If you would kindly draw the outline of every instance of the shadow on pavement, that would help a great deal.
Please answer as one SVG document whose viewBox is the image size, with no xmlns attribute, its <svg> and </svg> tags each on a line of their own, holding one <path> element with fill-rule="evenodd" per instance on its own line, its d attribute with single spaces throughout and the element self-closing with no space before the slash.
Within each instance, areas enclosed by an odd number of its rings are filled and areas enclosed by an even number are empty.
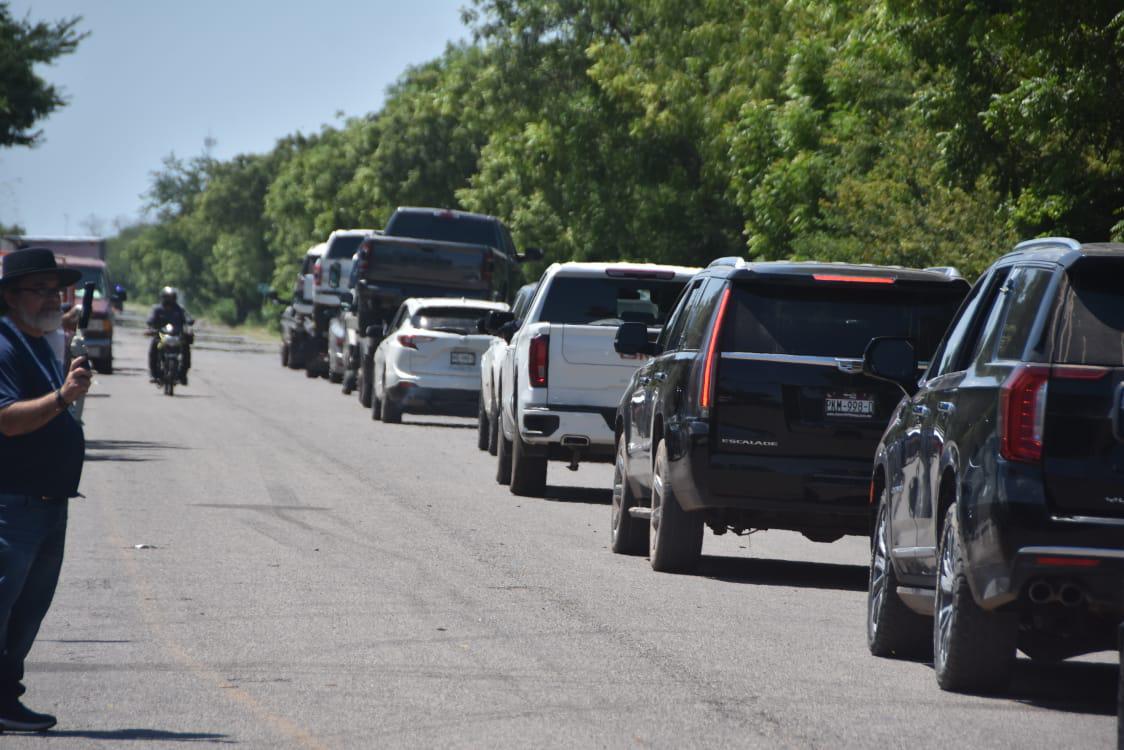
<svg viewBox="0 0 1124 750">
<path fill-rule="evenodd" d="M 1118 665 L 1109 663 L 1071 662 L 1050 663 L 1034 662 L 1025 658 L 1019 658 L 1016 662 L 1008 690 L 990 697 L 1013 701 L 1042 708 L 1062 712 L 1113 716 L 1117 715 L 1117 699 Z"/>
<path fill-rule="evenodd" d="M 612 503 L 612 490 L 607 488 L 556 486 L 548 485 L 544 494 L 543 499 L 548 501 L 607 505 Z"/>
<path fill-rule="evenodd" d="M 224 734 L 193 732 L 176 732 L 154 729 L 125 728 L 114 730 L 53 730 L 37 735 L 45 739 L 72 738 L 107 741 L 154 741 L 177 742 L 197 742 L 223 744 L 235 744 L 235 740 Z"/>
<path fill-rule="evenodd" d="M 432 427 L 454 429 L 470 429 L 475 430 L 479 427 L 476 423 L 434 422 L 436 421 L 414 422 L 405 420 L 398 425 L 392 425 L 395 427 Z"/>
<path fill-rule="evenodd" d="M 136 462 L 156 460 L 160 460 L 158 456 L 146 455 L 148 452 L 164 450 L 186 450 L 184 446 L 160 442 L 152 442 L 121 440 L 91 440 L 86 442 L 86 461 L 103 461 Z"/>
<path fill-rule="evenodd" d="M 868 566 L 766 559 L 703 556 L 695 574 L 701 576 L 728 582 L 803 588 L 814 588 L 862 592 L 867 592 L 869 571 Z"/>
</svg>

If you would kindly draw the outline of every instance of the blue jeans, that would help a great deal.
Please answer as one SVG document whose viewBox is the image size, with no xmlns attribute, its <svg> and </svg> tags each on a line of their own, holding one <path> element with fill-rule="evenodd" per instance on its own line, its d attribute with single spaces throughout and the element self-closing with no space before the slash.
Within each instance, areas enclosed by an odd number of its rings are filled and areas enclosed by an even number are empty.
<svg viewBox="0 0 1124 750">
<path fill-rule="evenodd" d="M 27 496 L 0 493 L 0 702 L 12 701 L 23 694 L 24 663 L 52 601 L 63 560 L 68 505 L 65 499 L 46 500 Z"/>
</svg>

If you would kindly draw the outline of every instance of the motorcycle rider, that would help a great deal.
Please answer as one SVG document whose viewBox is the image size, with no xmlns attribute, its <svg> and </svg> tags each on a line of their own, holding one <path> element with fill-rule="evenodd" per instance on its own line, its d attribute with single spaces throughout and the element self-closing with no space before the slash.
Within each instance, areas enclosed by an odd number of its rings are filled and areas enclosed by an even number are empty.
<svg viewBox="0 0 1124 750">
<path fill-rule="evenodd" d="M 166 325 L 171 324 L 175 335 L 183 335 L 183 326 L 192 324 L 193 320 L 177 302 L 177 292 L 172 286 L 165 286 L 160 293 L 160 303 L 153 306 L 146 322 L 147 327 L 153 336 L 148 355 L 150 372 L 153 381 L 159 380 L 158 362 L 158 350 L 159 336 L 155 334 Z M 182 385 L 188 385 L 187 372 L 190 367 L 190 351 L 191 337 L 185 336 L 183 340 L 183 356 L 179 380 Z"/>
</svg>

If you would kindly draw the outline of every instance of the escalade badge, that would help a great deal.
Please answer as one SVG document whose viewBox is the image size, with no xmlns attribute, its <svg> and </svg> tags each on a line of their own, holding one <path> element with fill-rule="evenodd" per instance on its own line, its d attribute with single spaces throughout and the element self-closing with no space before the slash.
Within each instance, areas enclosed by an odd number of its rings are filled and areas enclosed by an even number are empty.
<svg viewBox="0 0 1124 750">
<path fill-rule="evenodd" d="M 1111 504 L 1124 504 L 1124 497 L 1114 496 L 1105 496 L 1105 501 Z"/>
<path fill-rule="evenodd" d="M 721 441 L 724 444 L 741 446 L 746 447 L 776 447 L 779 445 L 777 441 L 754 440 L 727 438 L 722 438 Z"/>
</svg>

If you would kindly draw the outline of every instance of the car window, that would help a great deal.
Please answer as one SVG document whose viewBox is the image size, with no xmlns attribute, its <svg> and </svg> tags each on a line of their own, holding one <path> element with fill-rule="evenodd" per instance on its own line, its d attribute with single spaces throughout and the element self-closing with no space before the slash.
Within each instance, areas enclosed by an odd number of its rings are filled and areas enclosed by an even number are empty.
<svg viewBox="0 0 1124 750">
<path fill-rule="evenodd" d="M 700 291 L 695 302 L 692 307 L 684 332 L 680 348 L 686 350 L 698 350 L 702 345 L 702 340 L 713 316 L 718 301 L 725 286 L 724 282 L 719 279 L 710 279 Z"/>
<path fill-rule="evenodd" d="M 1056 323 L 1057 329 L 1054 361 L 1058 363 L 1118 367 L 1124 366 L 1124 261 L 1114 258 L 1088 258 L 1080 261 L 1066 273 L 1070 283 L 1061 300 Z"/>
<path fill-rule="evenodd" d="M 482 245 L 494 247 L 497 243 L 494 219 L 477 216 L 469 216 L 447 212 L 409 211 L 394 213 L 385 229 L 386 236 L 404 237 L 436 241 Z"/>
<path fill-rule="evenodd" d="M 962 283 L 889 284 L 800 282 L 786 283 L 756 281 L 734 283 L 722 333 L 722 351 L 824 357 L 861 358 L 871 339 L 877 337 L 903 337 L 910 340 L 920 360 L 928 360 L 968 287 Z"/>
<path fill-rule="evenodd" d="M 658 338 L 659 347 L 662 352 L 676 349 L 680 337 L 688 319 L 699 290 L 704 280 L 699 279 L 694 281 L 683 290 Z"/>
<path fill-rule="evenodd" d="M 978 334 L 982 327 L 983 314 L 990 309 L 1009 270 L 1008 268 L 1001 268 L 980 280 L 974 288 L 966 303 L 962 307 L 948 331 L 925 378 L 930 379 L 963 369 L 970 353 L 974 351 Z"/>
<path fill-rule="evenodd" d="M 407 308 L 404 303 L 399 309 L 388 329 L 392 331 L 398 329 L 406 318 Z"/>
<path fill-rule="evenodd" d="M 555 276 L 546 293 L 540 320 L 557 324 L 616 326 L 623 322 L 641 322 L 653 327 L 663 325 L 684 284 L 681 280 L 620 277 L 573 277 Z"/>
<path fill-rule="evenodd" d="M 478 322 L 489 310 L 478 308 L 456 307 L 424 307 L 416 311 L 411 317 L 411 325 L 416 328 L 454 333 L 465 335 L 476 332 Z"/>
<path fill-rule="evenodd" d="M 358 248 L 361 242 L 365 239 L 363 235 L 338 235 L 330 241 L 325 257 L 329 260 L 351 259 Z"/>
<path fill-rule="evenodd" d="M 1045 268 L 1021 267 L 1012 270 L 1001 288 L 985 322 L 971 361 L 979 363 L 993 360 L 1021 360 L 1023 356 L 1043 299 L 1053 274 Z"/>
</svg>

